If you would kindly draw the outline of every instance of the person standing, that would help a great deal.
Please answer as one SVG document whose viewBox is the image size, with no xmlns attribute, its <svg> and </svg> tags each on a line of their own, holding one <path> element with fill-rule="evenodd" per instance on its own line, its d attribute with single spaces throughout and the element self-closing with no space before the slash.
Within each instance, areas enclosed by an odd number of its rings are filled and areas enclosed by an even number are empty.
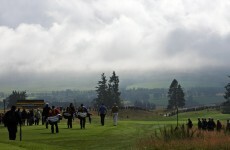
<svg viewBox="0 0 230 150">
<path fill-rule="evenodd" d="M 71 123 L 70 121 L 71 125 L 71 129 L 72 127 L 72 122 L 74 119 L 74 115 L 76 111 L 74 106 L 73 103 L 70 103 L 69 108 L 69 112 L 71 115 Z"/>
<path fill-rule="evenodd" d="M 18 108 L 16 112 L 17 112 L 21 120 L 22 118 L 20 108 Z"/>
<path fill-rule="evenodd" d="M 73 103 L 70 103 L 69 107 L 71 112 L 72 118 L 73 116 L 76 111 L 74 106 Z"/>
<path fill-rule="evenodd" d="M 11 108 L 11 110 L 7 111 L 4 117 L 4 122 L 8 130 L 9 134 L 9 140 L 15 140 L 16 138 L 17 129 L 17 125 L 20 124 L 21 126 L 21 119 L 19 115 L 15 110 L 16 110 L 16 106 L 13 105 Z"/>
<path fill-rule="evenodd" d="M 202 130 L 206 130 L 207 128 L 207 123 L 208 125 L 206 118 L 203 118 L 202 121 Z"/>
<path fill-rule="evenodd" d="M 199 117 L 198 120 L 198 129 L 201 130 L 202 128 L 202 123 Z"/>
<path fill-rule="evenodd" d="M 43 124 L 45 123 L 46 125 L 47 130 L 48 128 L 48 124 L 47 119 L 49 116 L 49 111 L 52 109 L 50 108 L 48 103 L 46 103 L 45 108 L 44 106 L 42 114 Z"/>
<path fill-rule="evenodd" d="M 30 114 L 28 110 L 27 113 L 26 118 L 27 126 L 29 126 L 30 120 Z"/>
<path fill-rule="evenodd" d="M 29 124 L 30 126 L 34 124 L 34 111 L 35 110 L 31 109 L 29 111 Z"/>
<path fill-rule="evenodd" d="M 118 114 L 119 109 L 116 103 L 115 102 L 112 108 L 111 114 L 113 115 L 113 122 L 114 126 L 117 126 Z"/>
<path fill-rule="evenodd" d="M 25 109 L 25 107 L 21 113 L 21 116 L 22 124 L 25 125 L 25 122 L 27 117 L 27 113 Z"/>
<path fill-rule="evenodd" d="M 82 104 L 81 105 L 78 109 L 78 117 L 80 120 L 80 127 L 81 129 L 85 129 L 86 116 L 87 116 L 88 111 L 86 107 Z"/>
<path fill-rule="evenodd" d="M 66 109 L 66 113 L 65 111 L 64 115 L 67 120 L 67 128 L 72 128 L 72 122 L 73 116 L 72 118 L 70 107 L 67 107 Z"/>
<path fill-rule="evenodd" d="M 103 127 L 104 125 L 105 120 L 104 122 L 106 114 L 107 113 L 107 109 L 103 103 L 102 103 L 99 109 L 98 114 L 99 116 L 100 114 L 101 124 Z"/>
<path fill-rule="evenodd" d="M 39 125 L 39 122 L 41 117 L 41 113 L 39 109 L 38 108 L 35 112 L 35 125 Z"/>
<path fill-rule="evenodd" d="M 213 118 L 211 118 L 211 131 L 214 131 L 215 127 L 216 129 L 216 124 Z"/>
<path fill-rule="evenodd" d="M 216 130 L 219 131 L 221 131 L 222 127 L 222 125 L 220 121 L 221 120 L 217 120 Z"/>
<path fill-rule="evenodd" d="M 55 125 L 56 133 L 59 133 L 58 123 L 59 119 L 58 113 L 59 115 L 60 113 L 56 108 L 55 110 L 55 106 L 52 106 L 52 108 L 49 113 L 49 117 L 58 117 L 58 119 L 54 121 L 50 121 L 51 127 L 51 132 L 54 133 L 54 127 Z"/>
<path fill-rule="evenodd" d="M 212 130 L 212 123 L 211 118 L 208 118 L 207 125 L 207 130 L 210 131 Z"/>
<path fill-rule="evenodd" d="M 192 129 L 193 124 L 190 118 L 188 118 L 188 122 L 187 125 L 188 129 Z"/>
</svg>

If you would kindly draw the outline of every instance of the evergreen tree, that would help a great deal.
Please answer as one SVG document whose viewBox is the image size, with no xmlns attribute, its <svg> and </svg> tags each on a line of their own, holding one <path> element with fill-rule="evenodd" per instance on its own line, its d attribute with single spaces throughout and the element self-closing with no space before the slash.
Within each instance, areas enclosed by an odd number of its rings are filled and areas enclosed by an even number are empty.
<svg viewBox="0 0 230 150">
<path fill-rule="evenodd" d="M 226 91 L 224 97 L 226 100 L 222 105 L 222 113 L 229 114 L 230 114 L 230 83 L 228 83 L 225 87 Z M 230 76 L 229 77 L 230 79 Z"/>
<path fill-rule="evenodd" d="M 171 84 L 169 88 L 168 95 L 169 100 L 168 101 L 168 109 L 173 109 L 174 106 L 176 106 L 176 102 L 175 104 L 177 97 L 176 98 L 176 93 L 177 89 L 176 91 L 178 84 L 178 83 L 176 79 L 174 79 Z"/>
<path fill-rule="evenodd" d="M 225 87 L 226 91 L 224 97 L 229 103 L 230 101 L 230 83 L 228 83 Z M 230 79 L 230 76 L 229 77 Z"/>
<path fill-rule="evenodd" d="M 116 74 L 115 71 L 113 71 L 112 76 L 110 78 L 108 86 L 109 88 L 108 94 L 109 92 L 110 101 L 109 106 L 111 106 L 115 103 L 119 106 L 121 105 L 121 101 L 120 96 L 121 93 L 119 91 L 119 78 Z"/>
<path fill-rule="evenodd" d="M 177 92 L 177 96 L 178 100 L 176 101 L 178 101 L 177 105 L 178 107 L 182 107 L 185 106 L 185 98 L 184 97 L 185 95 L 182 88 L 180 84 L 178 86 Z"/>
<path fill-rule="evenodd" d="M 10 108 L 11 106 L 16 104 L 17 100 L 25 100 L 27 96 L 26 91 L 19 92 L 15 91 L 12 91 L 12 94 L 8 96 L 10 97 L 7 98 L 8 103 L 7 108 Z"/>
<path fill-rule="evenodd" d="M 96 105 L 101 105 L 99 104 L 103 103 L 108 107 L 113 107 L 111 106 L 115 103 L 119 106 L 121 105 L 121 101 L 120 96 L 121 93 L 119 91 L 119 78 L 116 74 L 114 70 L 112 75 L 113 76 L 111 76 L 108 84 L 107 85 L 107 80 L 105 75 L 103 72 L 101 76 L 101 81 L 98 81 L 98 86 L 96 87 L 97 97 L 94 101 L 95 101 Z"/>
<path fill-rule="evenodd" d="M 176 107 L 176 108 L 181 107 L 183 107 L 185 105 L 185 101 L 184 97 L 185 95 L 182 88 L 181 87 L 181 86 L 176 79 L 174 79 L 171 84 L 169 88 L 168 95 L 169 100 L 168 101 L 168 109 L 172 109 Z"/>
<path fill-rule="evenodd" d="M 95 100 L 98 105 L 102 104 L 100 103 L 105 103 L 103 104 L 108 105 L 108 90 L 107 81 L 106 77 L 104 73 L 102 73 L 101 76 L 101 81 L 98 81 L 98 86 L 96 87 L 97 97 Z"/>
</svg>

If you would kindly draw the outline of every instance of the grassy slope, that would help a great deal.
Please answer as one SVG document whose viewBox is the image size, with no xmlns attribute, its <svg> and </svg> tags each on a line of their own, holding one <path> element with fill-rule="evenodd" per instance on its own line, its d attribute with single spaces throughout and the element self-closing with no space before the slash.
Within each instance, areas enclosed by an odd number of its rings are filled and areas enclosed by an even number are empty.
<svg viewBox="0 0 230 150">
<path fill-rule="evenodd" d="M 23 141 L 20 142 L 18 136 L 16 141 L 9 141 L 6 128 L 0 125 L 0 148 L 5 150 L 10 149 L 22 150 L 26 149 L 35 150 L 50 149 L 48 150 L 75 149 L 135 149 L 137 141 L 146 136 L 149 136 L 155 131 L 153 130 L 167 124 L 175 124 L 176 116 L 168 117 L 163 117 L 157 112 L 147 112 L 139 111 L 135 112 L 126 110 L 119 113 L 119 122 L 118 126 L 113 126 L 111 116 L 107 116 L 105 126 L 100 126 L 99 117 L 94 115 L 92 124 L 86 123 L 86 129 L 84 130 L 79 129 L 79 123 L 78 119 L 74 120 L 74 125 L 73 129 L 66 129 L 66 121 L 64 120 L 59 124 L 60 132 L 59 134 L 51 134 L 49 128 L 47 131 L 43 125 L 37 126 L 25 126 L 22 128 L 23 134 Z M 185 123 L 188 117 L 194 121 L 195 125 L 197 117 L 209 117 L 218 118 L 223 121 L 230 117 L 227 115 L 223 115 L 216 111 L 210 111 L 204 110 L 206 111 L 183 113 L 179 114 L 180 123 Z"/>
<path fill-rule="evenodd" d="M 199 97 L 195 97 L 194 96 L 193 101 L 198 103 L 199 105 L 203 105 L 221 103 L 225 101 L 226 101 L 223 96 L 201 96 Z M 156 99 L 152 99 L 154 98 L 150 99 L 150 103 L 151 102 L 157 105 L 158 106 L 164 106 L 166 108 L 168 104 L 168 98 Z"/>
</svg>

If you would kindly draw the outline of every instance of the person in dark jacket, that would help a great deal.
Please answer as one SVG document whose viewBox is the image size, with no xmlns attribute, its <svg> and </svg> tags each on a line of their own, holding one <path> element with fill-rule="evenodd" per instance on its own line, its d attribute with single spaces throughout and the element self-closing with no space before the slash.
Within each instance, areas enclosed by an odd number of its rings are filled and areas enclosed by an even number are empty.
<svg viewBox="0 0 230 150">
<path fill-rule="evenodd" d="M 192 129 L 193 124 L 190 118 L 189 117 L 187 125 L 188 129 Z"/>
<path fill-rule="evenodd" d="M 27 113 L 25 109 L 23 109 L 22 113 L 21 111 L 21 116 L 22 124 L 25 125 L 25 122 L 27 117 Z"/>
<path fill-rule="evenodd" d="M 72 122 L 74 119 L 74 115 L 76 111 L 74 106 L 73 103 L 70 103 L 69 108 L 69 112 L 71 116 L 72 117 L 68 120 L 69 124 L 69 127 L 72 128 Z"/>
<path fill-rule="evenodd" d="M 198 129 L 201 130 L 202 128 L 202 123 L 199 117 L 198 120 Z"/>
<path fill-rule="evenodd" d="M 47 118 L 49 117 L 49 113 L 51 109 L 52 108 L 50 108 L 48 103 L 46 103 L 45 108 L 44 106 L 42 114 L 43 122 L 44 123 L 46 124 L 46 128 L 48 129 L 48 125 Z"/>
<path fill-rule="evenodd" d="M 209 118 L 207 123 L 207 127 L 208 131 L 214 131 L 214 129 L 216 126 L 215 122 L 214 122 L 213 118 Z"/>
<path fill-rule="evenodd" d="M 107 110 L 106 106 L 102 103 L 98 111 L 98 115 L 100 115 L 101 121 L 101 125 L 104 126 L 104 122 L 107 111 Z"/>
<path fill-rule="evenodd" d="M 207 128 L 207 123 L 208 125 L 206 118 L 202 118 L 202 130 L 206 130 Z"/>
<path fill-rule="evenodd" d="M 82 104 L 81 105 L 78 109 L 78 117 L 80 120 L 80 127 L 81 129 L 85 129 L 86 116 L 87 116 L 88 111 L 86 107 Z"/>
<path fill-rule="evenodd" d="M 222 125 L 220 121 L 221 120 L 217 120 L 216 130 L 219 131 L 221 131 L 222 127 Z"/>
<path fill-rule="evenodd" d="M 68 117 L 67 115 L 65 116 L 67 119 L 67 126 L 68 128 L 72 128 L 72 120 L 73 118 L 71 112 L 70 107 L 67 107 L 66 110 L 65 114 L 68 114 Z"/>
<path fill-rule="evenodd" d="M 30 110 L 29 111 L 29 124 L 30 126 L 34 124 L 34 110 L 32 109 Z"/>
<path fill-rule="evenodd" d="M 11 109 L 12 110 L 7 111 L 4 117 L 4 122 L 8 130 L 9 134 L 9 140 L 16 140 L 17 126 L 19 124 L 21 124 L 21 119 L 19 115 L 15 110 L 16 110 L 16 106 L 12 106 Z"/>
<path fill-rule="evenodd" d="M 76 111 L 74 106 L 73 103 L 70 103 L 69 107 L 72 118 L 74 118 L 74 115 Z"/>
</svg>

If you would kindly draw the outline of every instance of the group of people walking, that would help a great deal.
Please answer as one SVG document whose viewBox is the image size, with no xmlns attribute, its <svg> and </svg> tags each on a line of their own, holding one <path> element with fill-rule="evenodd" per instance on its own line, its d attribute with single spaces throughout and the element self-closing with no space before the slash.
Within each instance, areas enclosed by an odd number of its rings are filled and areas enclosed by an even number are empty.
<svg viewBox="0 0 230 150">
<path fill-rule="evenodd" d="M 14 140 L 16 139 L 17 127 L 19 125 L 25 125 L 25 121 L 26 119 L 29 124 L 32 117 L 35 121 L 38 126 L 40 118 L 42 118 L 42 123 L 48 130 L 48 126 L 50 123 L 51 129 L 51 133 L 55 133 L 53 132 L 59 133 L 58 123 L 59 123 L 61 115 L 61 111 L 57 108 L 54 107 L 56 106 L 49 107 L 49 106 L 48 102 L 44 107 L 42 113 L 41 113 L 39 109 L 35 110 L 35 112 L 32 108 L 28 113 L 24 108 L 22 112 L 21 113 L 19 108 L 17 111 L 15 106 L 12 106 L 11 109 L 4 114 L 3 121 L 8 130 L 10 140 Z M 63 115 L 66 120 L 67 118 L 67 125 L 68 129 L 73 127 L 73 122 L 74 118 L 78 118 L 80 121 L 79 120 L 80 125 L 80 129 L 85 129 L 86 119 L 86 117 L 89 117 L 89 121 L 91 124 L 91 112 L 90 114 L 88 110 L 82 103 L 79 108 L 75 108 L 73 104 L 71 102 L 70 104 L 65 110 L 62 115 Z M 199 130 L 203 130 L 212 131 L 216 130 L 221 131 L 224 127 L 219 119 L 215 122 L 213 118 L 198 118 L 198 121 L 197 126 Z M 108 113 L 108 110 L 106 106 L 102 103 L 98 109 L 98 114 L 100 117 L 100 122 L 103 127 L 105 124 L 105 118 Z M 113 118 L 113 126 L 117 126 L 119 108 L 115 102 L 111 109 L 111 114 Z M 193 126 L 193 124 L 191 120 L 191 119 L 188 119 L 187 126 L 190 130 Z M 228 119 L 227 122 L 225 129 L 230 132 L 230 122 Z"/>
<path fill-rule="evenodd" d="M 66 120 L 67 118 L 67 128 L 72 128 L 73 126 L 73 121 L 75 117 L 79 119 L 80 127 L 80 129 L 85 129 L 86 119 L 87 116 L 89 119 L 89 123 L 91 123 L 91 115 L 92 115 L 86 107 L 82 104 L 81 103 L 80 107 L 76 108 L 74 106 L 71 102 L 70 104 L 64 111 L 62 115 Z M 47 103 L 46 105 L 43 109 L 42 116 L 43 116 L 43 120 L 49 120 L 47 121 L 43 121 L 43 124 L 46 124 L 46 128 L 48 128 L 48 124 L 52 125 L 51 126 L 51 132 L 54 133 L 54 125 L 56 129 L 56 133 L 58 133 L 59 132 L 58 127 L 58 121 L 52 121 L 51 117 L 52 118 L 56 116 L 59 117 L 58 114 L 60 114 L 60 111 L 58 112 L 53 105 L 51 110 Z M 108 110 L 106 106 L 102 103 L 100 107 L 98 109 L 98 115 L 100 115 L 100 117 L 101 125 L 104 126 L 105 124 L 105 117 L 107 114 Z M 116 126 L 117 126 L 118 117 L 118 113 L 119 109 L 116 103 L 115 102 L 111 110 L 111 114 L 113 117 L 113 125 Z"/>
<path fill-rule="evenodd" d="M 72 123 L 75 117 L 79 119 L 80 121 L 79 120 L 80 124 L 80 128 L 82 129 L 85 129 L 86 119 L 86 117 L 89 117 L 89 121 L 91 124 L 91 115 L 93 114 L 89 113 L 89 112 L 87 108 L 82 104 L 76 109 L 72 103 L 70 103 L 70 104 L 65 110 L 63 113 L 64 118 L 67 119 L 67 126 L 68 128 L 72 128 Z"/>
<path fill-rule="evenodd" d="M 86 117 L 90 118 L 89 119 L 89 123 L 91 123 L 91 115 L 92 115 L 86 107 L 82 104 L 76 110 L 72 103 L 70 103 L 69 107 L 66 108 L 66 111 L 63 112 L 63 117 L 67 119 L 67 126 L 68 128 L 72 128 L 72 121 L 74 120 L 75 116 L 80 120 L 80 127 L 81 129 L 85 129 Z M 98 109 L 98 114 L 100 117 L 100 121 L 102 126 L 106 125 L 105 124 L 105 116 L 107 115 L 108 111 L 107 107 L 102 103 Z M 113 123 L 115 127 L 117 125 L 118 115 L 118 107 L 115 102 L 112 108 L 111 114 L 113 115 Z"/>
<path fill-rule="evenodd" d="M 49 124 L 51 127 L 51 133 L 59 133 L 59 129 L 58 124 L 60 120 L 62 115 L 67 119 L 67 127 L 72 129 L 73 125 L 73 121 L 75 117 L 79 119 L 80 125 L 80 129 L 85 129 L 86 119 L 86 117 L 89 117 L 89 122 L 91 123 L 91 114 L 86 107 L 82 104 L 77 108 L 76 109 L 72 103 L 70 103 L 70 104 L 65 110 L 61 116 L 61 111 L 53 105 L 51 108 L 47 102 L 44 107 L 42 112 L 41 113 L 39 109 L 33 110 L 35 109 L 31 109 L 27 112 L 24 108 L 21 112 L 19 107 L 16 111 L 16 106 L 12 106 L 11 109 L 4 114 L 4 123 L 8 130 L 9 134 L 9 138 L 10 140 L 14 140 L 16 139 L 17 127 L 19 125 L 26 125 L 33 125 L 31 124 L 39 125 L 39 121 L 42 120 L 42 125 L 44 125 L 48 129 Z M 105 118 L 108 113 L 108 110 L 106 106 L 102 103 L 100 107 L 98 109 L 98 115 L 100 115 L 100 121 L 102 126 L 106 125 L 105 124 Z M 116 103 L 115 102 L 111 109 L 111 114 L 113 117 L 113 126 L 117 126 L 118 117 L 118 113 L 119 109 Z"/>
</svg>

